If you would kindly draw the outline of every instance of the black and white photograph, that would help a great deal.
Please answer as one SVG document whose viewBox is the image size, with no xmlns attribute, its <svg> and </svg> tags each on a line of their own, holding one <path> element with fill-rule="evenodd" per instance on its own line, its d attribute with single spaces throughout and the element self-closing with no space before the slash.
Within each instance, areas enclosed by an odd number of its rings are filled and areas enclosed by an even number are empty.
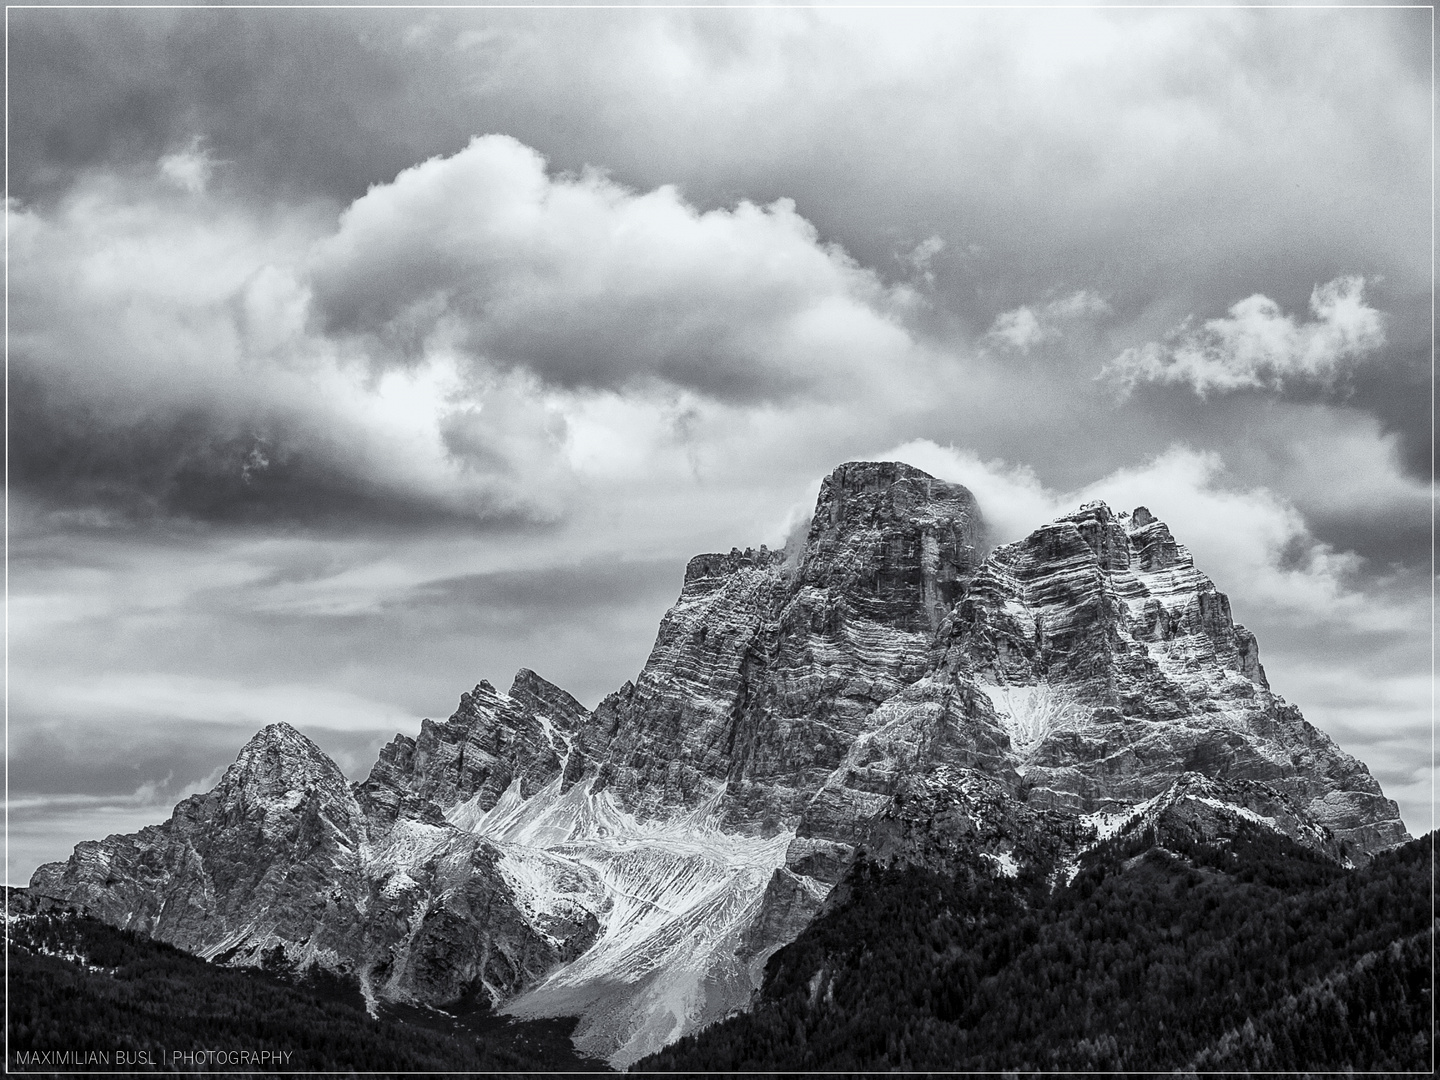
<svg viewBox="0 0 1440 1080">
<path fill-rule="evenodd" d="M 114 5 L 6 7 L 6 1071 L 20 1073 L 464 1074 L 469 1073 L 1430 1073 L 1434 1068 L 1434 641 L 1435 11 L 1433 5 Z"/>
</svg>

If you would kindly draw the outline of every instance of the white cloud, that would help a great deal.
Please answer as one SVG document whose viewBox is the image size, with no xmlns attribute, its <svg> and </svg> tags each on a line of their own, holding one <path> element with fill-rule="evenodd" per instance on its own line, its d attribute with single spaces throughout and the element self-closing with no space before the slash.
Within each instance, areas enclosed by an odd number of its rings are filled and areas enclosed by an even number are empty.
<svg viewBox="0 0 1440 1080">
<path fill-rule="evenodd" d="M 918 243 L 903 259 L 927 285 L 933 285 L 935 277 L 932 267 L 934 259 L 946 246 L 944 241 L 937 233 Z"/>
<path fill-rule="evenodd" d="M 193 195 L 200 194 L 204 192 L 218 164 L 200 137 L 196 135 L 187 146 L 162 157 L 158 164 L 161 175 L 175 186 Z"/>
<path fill-rule="evenodd" d="M 500 369 L 524 368 L 555 387 L 617 390 L 659 382 L 734 401 L 815 394 L 865 377 L 877 367 L 905 360 L 916 348 L 900 319 L 918 300 L 903 286 L 887 287 L 838 248 L 825 244 L 787 198 L 762 206 L 743 200 L 732 209 L 696 210 L 670 185 L 638 193 L 591 169 L 577 175 L 550 175 L 539 153 L 509 137 L 489 134 L 449 158 L 433 158 L 374 188 L 343 212 L 337 234 L 318 245 L 311 269 L 317 307 L 334 330 L 376 338 L 401 355 L 415 358 L 442 341 Z"/>
<path fill-rule="evenodd" d="M 122 462 L 138 448 L 156 459 L 135 461 L 136 471 L 162 476 L 188 455 L 247 435 L 257 441 L 229 453 L 232 478 L 248 487 L 286 461 L 300 460 L 329 482 L 346 481 L 352 493 L 408 502 L 416 511 L 553 520 L 564 484 L 563 435 L 522 376 L 478 375 L 456 352 L 438 347 L 405 369 L 377 366 L 360 350 L 339 345 L 314 330 L 311 288 L 301 272 L 309 247 L 334 227 L 334 217 L 312 207 L 259 215 L 221 200 L 168 203 L 149 188 L 101 178 L 82 186 L 52 212 L 12 207 L 12 368 L 40 381 L 67 413 L 89 408 L 84 434 L 99 446 L 94 453 Z"/>
<path fill-rule="evenodd" d="M 261 498 L 293 481 L 295 462 L 365 498 L 449 515 L 555 523 L 590 479 L 687 480 L 723 465 L 721 452 L 756 416 L 781 444 L 794 445 L 797 420 L 841 431 L 882 424 L 925 401 L 947 359 L 916 343 L 904 321 L 921 301 L 907 285 L 889 286 L 830 244 L 785 200 L 700 212 L 669 186 L 635 192 L 596 172 L 550 175 L 540 155 L 512 139 L 491 135 L 448 158 L 433 158 L 376 187 L 338 216 L 321 204 L 253 212 L 232 199 L 172 200 L 151 180 L 91 176 L 52 209 L 12 209 L 12 348 L 18 366 L 44 384 L 72 415 L 87 407 L 91 456 L 125 463 L 140 437 L 148 476 L 168 476 L 200 446 L 246 497 Z M 781 426 L 766 417 L 776 400 L 791 414 Z M 921 262 L 940 249 L 935 238 L 920 246 Z M 863 401 L 866 418 L 844 417 Z M 288 496 L 303 517 L 305 496 Z"/>
<path fill-rule="evenodd" d="M 1004 343 L 1021 352 L 1025 352 L 1053 335 L 1053 331 L 1042 327 L 1034 310 L 1026 305 L 997 316 L 987 336 L 997 342 Z"/>
<path fill-rule="evenodd" d="M 1195 329 L 1188 320 L 1173 330 L 1163 343 L 1152 342 L 1126 350 L 1102 369 L 1101 377 L 1112 381 L 1126 395 L 1139 383 L 1186 384 L 1202 399 L 1211 393 L 1226 393 L 1245 388 L 1280 389 L 1290 378 L 1331 384 L 1346 366 L 1385 344 L 1384 315 L 1364 302 L 1364 277 L 1348 275 L 1314 287 L 1309 303 L 1312 318 L 1304 323 L 1282 312 L 1277 303 L 1259 293 L 1233 305 L 1226 317 L 1209 320 Z"/>
<path fill-rule="evenodd" d="M 1005 346 L 1025 354 L 1042 343 L 1060 339 L 1074 324 L 1091 320 L 1110 312 L 1109 305 L 1103 298 L 1088 290 L 1080 290 L 1068 296 L 1037 307 L 1024 306 L 1002 313 L 996 317 L 985 337 L 987 344 Z"/>
</svg>

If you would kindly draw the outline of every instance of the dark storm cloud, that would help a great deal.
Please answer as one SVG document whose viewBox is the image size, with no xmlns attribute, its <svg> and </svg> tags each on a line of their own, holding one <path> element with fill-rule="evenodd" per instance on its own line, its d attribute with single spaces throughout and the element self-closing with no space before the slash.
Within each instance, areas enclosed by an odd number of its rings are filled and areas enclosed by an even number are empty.
<svg viewBox="0 0 1440 1080">
<path fill-rule="evenodd" d="M 388 178 L 429 151 L 452 147 L 468 134 L 436 135 L 433 146 L 424 145 L 424 128 L 384 122 L 425 73 L 405 57 L 383 47 L 406 17 L 402 13 L 350 12 L 350 18 L 305 11 L 31 10 L 10 13 L 11 192 L 24 201 L 52 199 L 66 190 L 78 172 L 95 169 L 148 169 L 163 154 L 199 135 L 219 158 L 233 166 L 232 178 L 241 187 L 300 197 L 324 196 L 344 202 L 363 193 L 367 185 Z"/>
<path fill-rule="evenodd" d="M 1370 575 L 1389 576 L 1397 565 L 1415 569 L 1427 564 L 1431 550 L 1431 523 L 1423 506 L 1417 505 L 1411 514 L 1313 513 L 1307 517 L 1315 535 L 1338 549 L 1364 553 L 1366 561 L 1363 572 Z M 1415 581 L 1416 588 L 1424 587 L 1421 582 Z"/>
<path fill-rule="evenodd" d="M 1093 289 L 1154 336 L 1191 311 L 1218 311 L 1260 289 L 1291 311 L 1315 284 L 1345 273 L 1407 275 L 1394 253 L 1428 225 L 1427 150 L 1403 126 L 1410 98 L 1423 99 L 1429 66 L 1410 63 L 1419 12 L 951 12 L 945 13 L 228 11 L 163 13 L 21 12 L 14 28 L 17 191 L 24 195 L 26 168 L 65 177 L 84 164 L 144 163 L 200 134 L 231 177 L 347 202 L 432 154 L 454 154 L 476 133 L 504 131 L 539 151 L 556 171 L 597 164 L 640 192 L 673 182 L 698 211 L 793 197 L 799 214 L 880 275 L 904 268 L 906 253 L 935 236 L 945 245 L 930 261 L 934 328 L 982 330 L 999 314 L 1057 289 Z M 628 368 L 614 338 L 666 328 L 663 307 L 649 320 L 626 311 L 613 328 L 560 311 L 521 335 L 484 319 L 480 292 L 440 281 L 426 294 L 455 301 L 473 347 L 577 385 L 612 385 Z M 703 342 L 660 350 L 644 368 L 740 399 L 759 381 L 793 393 L 776 368 L 718 362 Z M 380 328 L 402 352 L 429 328 L 426 312 L 407 308 Z M 355 304 L 334 296 L 326 314 L 334 326 L 357 326 Z M 1384 380 L 1355 406 L 1406 396 Z M 1429 435 L 1401 414 L 1409 449 Z M 669 326 L 681 337 L 694 328 L 678 317 Z M 1027 49 L 1056 61 L 1037 69 Z"/>
<path fill-rule="evenodd" d="M 1347 386 L 1346 405 L 1367 411 L 1379 419 L 1385 431 L 1397 433 L 1401 442 L 1401 465 L 1411 477 L 1429 483 L 1432 474 L 1433 450 L 1431 423 L 1431 378 L 1433 359 L 1431 351 L 1430 297 L 1416 293 L 1386 295 L 1382 284 L 1379 301 L 1390 316 L 1388 326 L 1389 346 L 1370 362 L 1355 369 Z"/>
<path fill-rule="evenodd" d="M 76 523 L 116 525 L 155 523 L 175 519 L 212 525 L 285 526 L 350 532 L 359 527 L 382 532 L 452 529 L 513 530 L 548 526 L 554 522 L 517 508 L 471 500 L 467 506 L 453 505 L 375 478 L 340 445 L 326 443 L 323 432 L 295 428 L 294 418 L 257 416 L 247 421 L 202 407 L 162 409 L 128 422 L 109 418 L 101 405 L 46 386 L 22 365 L 15 366 L 10 374 L 10 480 L 15 490 L 59 511 L 90 508 L 101 513 Z"/>
</svg>

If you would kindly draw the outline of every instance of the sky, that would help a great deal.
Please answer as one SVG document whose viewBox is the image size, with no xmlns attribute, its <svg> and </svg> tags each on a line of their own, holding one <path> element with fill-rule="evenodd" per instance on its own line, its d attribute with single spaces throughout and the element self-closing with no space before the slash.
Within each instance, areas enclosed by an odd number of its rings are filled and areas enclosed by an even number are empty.
<svg viewBox="0 0 1440 1080">
<path fill-rule="evenodd" d="M 164 820 L 179 797 L 208 789 L 256 729 L 282 719 L 306 732 L 358 779 L 391 736 L 452 713 L 461 692 L 528 666 L 591 706 L 639 672 L 692 554 L 783 541 L 804 523 L 823 476 L 847 459 L 900 459 L 973 489 L 996 544 L 1012 541 L 1090 499 L 1148 508 L 1169 525 L 1256 635 L 1272 687 L 1374 772 L 1417 836 L 1432 824 L 1431 577 L 1432 30 L 1430 9 L 578 9 L 10 10 L 8 26 L 8 879 L 17 885 L 78 842 Z"/>
</svg>

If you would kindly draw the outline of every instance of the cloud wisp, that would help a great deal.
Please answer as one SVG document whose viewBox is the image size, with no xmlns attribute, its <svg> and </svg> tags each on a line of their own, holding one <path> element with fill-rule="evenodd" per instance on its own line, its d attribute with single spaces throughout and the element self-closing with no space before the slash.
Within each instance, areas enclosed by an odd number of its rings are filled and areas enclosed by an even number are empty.
<svg viewBox="0 0 1440 1080">
<path fill-rule="evenodd" d="M 1188 386 L 1200 398 L 1249 388 L 1279 390 L 1289 381 L 1306 381 L 1330 387 L 1349 364 L 1361 359 L 1385 345 L 1384 315 L 1365 301 L 1363 276 L 1344 276 L 1315 287 L 1309 300 L 1310 320 L 1300 322 L 1267 296 L 1255 294 L 1233 305 L 1225 317 L 1208 320 L 1197 328 L 1190 319 L 1170 332 L 1163 343 L 1152 342 L 1126 350 L 1103 368 L 1100 377 L 1112 382 L 1124 398 L 1140 383 Z"/>
<path fill-rule="evenodd" d="M 1355 576 L 1362 559 L 1316 538 L 1298 509 L 1285 497 L 1267 489 L 1235 483 L 1219 454 L 1178 445 L 1136 466 L 1122 468 L 1075 491 L 1061 492 L 1046 486 L 1030 468 L 981 458 L 973 452 L 919 440 L 892 449 L 885 455 L 970 487 L 982 506 L 994 543 L 1008 543 L 1022 538 L 1041 525 L 1092 500 L 1104 500 L 1119 512 L 1144 505 L 1170 526 L 1177 539 L 1193 551 L 1198 566 L 1214 575 L 1221 588 L 1266 611 L 1267 617 L 1299 626 L 1313 625 L 1317 619 L 1357 632 L 1388 633 L 1413 629 L 1413 611 L 1396 609 L 1390 601 L 1356 589 Z"/>
<path fill-rule="evenodd" d="M 1077 323 L 1096 319 L 1109 313 L 1111 307 L 1101 296 L 1087 290 L 1080 290 L 1070 295 L 1039 306 L 1025 305 L 1000 313 L 983 339 L 984 344 L 1026 354 L 1042 344 L 1060 339 L 1067 330 Z"/>
</svg>

